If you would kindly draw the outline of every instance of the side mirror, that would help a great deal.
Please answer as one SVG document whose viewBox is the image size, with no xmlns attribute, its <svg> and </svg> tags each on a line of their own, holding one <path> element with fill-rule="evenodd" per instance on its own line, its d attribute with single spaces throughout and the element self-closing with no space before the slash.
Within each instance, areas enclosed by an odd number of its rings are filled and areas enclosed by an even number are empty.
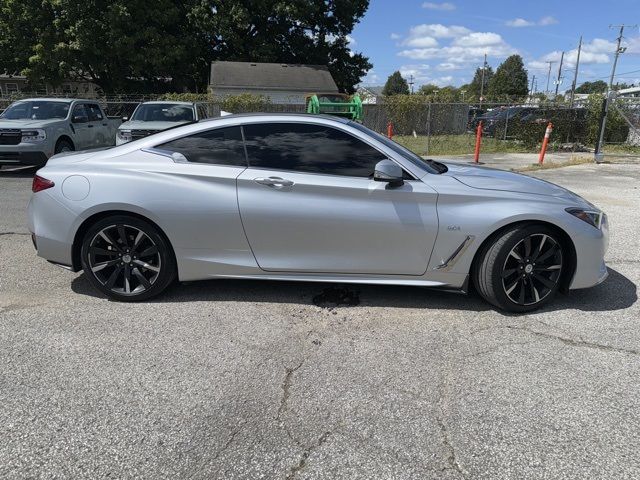
<svg viewBox="0 0 640 480">
<path fill-rule="evenodd" d="M 72 122 L 75 123 L 84 123 L 88 122 L 88 118 L 84 116 L 76 115 L 72 117 Z"/>
<path fill-rule="evenodd" d="M 124 122 L 128 121 L 128 117 L 127 116 L 123 116 L 122 119 L 123 123 Z"/>
<path fill-rule="evenodd" d="M 387 182 L 391 187 L 399 186 L 404 184 L 402 168 L 394 162 L 390 160 L 382 160 L 376 164 L 374 171 L 374 181 Z"/>
</svg>

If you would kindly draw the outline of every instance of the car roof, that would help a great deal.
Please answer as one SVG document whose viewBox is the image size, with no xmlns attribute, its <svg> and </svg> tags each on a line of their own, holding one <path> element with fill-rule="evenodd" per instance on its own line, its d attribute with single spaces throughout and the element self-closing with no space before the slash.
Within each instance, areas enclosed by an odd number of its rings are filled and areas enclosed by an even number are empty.
<svg viewBox="0 0 640 480">
<path fill-rule="evenodd" d="M 46 98 L 28 98 L 20 99 L 16 100 L 16 102 L 25 101 L 38 101 L 59 102 L 69 102 L 81 100 L 96 102 L 95 100 L 78 99 L 70 98 L 48 98 L 44 97 Z"/>
<path fill-rule="evenodd" d="M 144 105 L 149 104 L 163 104 L 182 105 L 191 106 L 195 103 L 193 102 L 179 101 L 168 101 L 170 100 L 165 101 L 159 100 L 155 100 L 157 101 L 149 101 L 141 103 Z"/>
<path fill-rule="evenodd" d="M 301 118 L 311 119 L 315 118 L 338 122 L 344 124 L 348 124 L 350 120 L 340 117 L 322 114 L 297 113 L 293 112 L 289 113 L 277 113 L 259 112 L 257 113 L 245 113 L 228 115 L 217 117 L 213 117 L 201 120 L 199 123 L 212 122 L 218 121 L 222 119 L 227 119 L 242 118 L 247 119 L 256 118 L 258 119 L 266 117 L 278 119 L 303 119 Z"/>
</svg>

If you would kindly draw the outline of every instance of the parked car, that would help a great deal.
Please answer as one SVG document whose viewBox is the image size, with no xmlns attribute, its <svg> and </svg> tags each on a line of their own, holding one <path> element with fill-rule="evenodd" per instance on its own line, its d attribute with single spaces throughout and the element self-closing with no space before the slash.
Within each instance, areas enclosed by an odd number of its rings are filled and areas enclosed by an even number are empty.
<svg viewBox="0 0 640 480">
<path fill-rule="evenodd" d="M 468 123 L 468 130 L 475 131 L 480 121 L 482 121 L 483 125 L 489 120 L 500 113 L 503 110 L 499 107 L 493 108 L 482 113 L 475 115 Z"/>
<path fill-rule="evenodd" d="M 89 100 L 71 99 L 38 98 L 21 100 L 12 103 L 0 116 L 0 165 L 30 165 L 39 166 L 44 165 L 49 157 L 62 152 L 106 147 L 114 145 L 116 129 L 122 120 L 108 118 L 98 103 Z"/>
<path fill-rule="evenodd" d="M 120 126 L 117 133 L 116 144 L 119 145 L 134 140 L 171 128 L 184 124 L 196 122 L 208 117 L 206 109 L 203 105 L 190 102 L 162 101 L 144 102 L 138 106 L 133 113 L 130 119 L 124 118 L 125 121 Z"/>
<path fill-rule="evenodd" d="M 103 151 L 71 154 L 52 158 L 34 179 L 29 208 L 29 227 L 38 256 L 76 271 L 82 269 L 94 288 L 114 299 L 124 301 L 146 300 L 164 291 L 175 280 L 187 281 L 222 278 L 385 284 L 467 290 L 470 280 L 486 300 L 504 310 L 522 312 L 538 308 L 551 300 L 557 291 L 589 287 L 604 281 L 608 272 L 603 260 L 609 234 L 605 214 L 574 193 L 545 181 L 511 172 L 425 160 L 396 143 L 356 122 L 324 115 L 252 114 L 227 116 L 173 129 Z"/>
<path fill-rule="evenodd" d="M 483 135 L 488 136 L 508 137 L 512 136 L 513 130 L 521 118 L 535 111 L 537 107 L 532 107 L 516 106 L 503 109 L 483 122 Z"/>
</svg>

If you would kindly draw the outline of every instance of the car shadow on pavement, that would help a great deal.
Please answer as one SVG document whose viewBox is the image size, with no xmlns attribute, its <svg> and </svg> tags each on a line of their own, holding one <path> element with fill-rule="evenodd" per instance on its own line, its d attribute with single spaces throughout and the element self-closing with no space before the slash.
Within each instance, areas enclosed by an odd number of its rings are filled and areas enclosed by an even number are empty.
<svg viewBox="0 0 640 480">
<path fill-rule="evenodd" d="M 166 303 L 200 301 L 284 303 L 310 305 L 328 308 L 361 306 L 407 308 L 422 308 L 477 311 L 496 310 L 474 293 L 466 295 L 418 287 L 339 284 L 304 282 L 294 282 L 221 279 L 177 284 L 158 297 L 148 301 L 155 303 Z M 571 291 L 567 294 L 559 294 L 552 303 L 545 307 L 540 311 L 554 311 L 572 309 L 587 311 L 609 311 L 630 308 L 637 300 L 637 289 L 635 284 L 626 277 L 613 269 L 609 269 L 609 278 L 600 285 L 588 289 Z M 72 281 L 72 289 L 75 293 L 101 298 L 105 297 L 90 285 L 83 273 Z"/>
</svg>

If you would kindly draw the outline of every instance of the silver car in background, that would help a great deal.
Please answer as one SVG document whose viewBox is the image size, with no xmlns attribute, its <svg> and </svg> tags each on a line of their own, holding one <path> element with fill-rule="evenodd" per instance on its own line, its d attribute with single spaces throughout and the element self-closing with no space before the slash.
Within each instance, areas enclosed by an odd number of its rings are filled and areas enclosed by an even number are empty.
<svg viewBox="0 0 640 480">
<path fill-rule="evenodd" d="M 556 185 L 515 173 L 425 160 L 394 142 L 354 122 L 333 117 L 287 114 L 255 114 L 224 117 L 180 127 L 103 151 L 72 153 L 53 157 L 35 176 L 29 210 L 29 224 L 38 255 L 77 272 L 81 268 L 94 286 L 109 297 L 123 301 L 145 300 L 159 294 L 177 279 L 184 281 L 225 278 L 382 284 L 434 287 L 467 291 L 471 283 L 484 299 L 503 310 L 525 312 L 549 303 L 557 291 L 592 287 L 608 276 L 603 259 L 607 247 L 608 231 L 606 215 L 584 199 Z"/>
<path fill-rule="evenodd" d="M 123 118 L 124 122 L 119 126 L 116 137 L 116 146 L 151 135 L 164 130 L 185 124 L 199 121 L 208 117 L 206 109 L 204 105 L 193 102 L 165 101 L 152 101 L 139 104 L 134 111 L 130 119 Z"/>
</svg>

